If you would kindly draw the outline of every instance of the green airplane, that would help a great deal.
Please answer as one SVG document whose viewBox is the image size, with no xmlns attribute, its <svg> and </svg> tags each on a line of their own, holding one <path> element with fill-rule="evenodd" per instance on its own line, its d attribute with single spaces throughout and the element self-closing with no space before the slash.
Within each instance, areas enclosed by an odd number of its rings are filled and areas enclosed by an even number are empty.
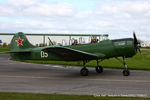
<svg viewBox="0 0 150 100">
<path fill-rule="evenodd" d="M 83 76 L 87 76 L 89 72 L 87 68 L 86 67 L 86 63 L 91 60 L 96 60 L 97 62 L 96 72 L 98 73 L 102 73 L 103 71 L 103 67 L 99 65 L 99 60 L 103 61 L 102 60 L 114 57 L 118 59 L 119 60 L 117 57 L 122 57 L 123 59 L 122 64 L 123 62 L 124 67 L 125 67 L 123 71 L 123 75 L 126 76 L 130 75 L 130 73 L 128 69 L 126 64 L 125 59 L 126 58 L 134 56 L 137 52 L 138 49 L 140 51 L 139 46 L 139 42 L 138 42 L 134 31 L 133 34 L 134 38 L 129 38 L 110 40 L 104 40 L 99 42 L 84 44 L 73 45 L 65 46 L 55 45 L 43 47 L 36 47 L 31 44 L 26 37 L 23 32 L 19 32 L 12 38 L 10 46 L 11 46 L 10 53 L 12 58 L 16 59 L 31 60 L 50 60 L 69 61 L 83 61 L 83 67 L 80 72 L 81 75 Z"/>
</svg>

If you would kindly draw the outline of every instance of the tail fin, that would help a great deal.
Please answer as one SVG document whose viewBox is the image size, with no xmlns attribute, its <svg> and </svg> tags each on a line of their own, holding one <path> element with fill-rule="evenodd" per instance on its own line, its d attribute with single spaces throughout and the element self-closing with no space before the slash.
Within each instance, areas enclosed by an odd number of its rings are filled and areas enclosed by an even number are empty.
<svg viewBox="0 0 150 100">
<path fill-rule="evenodd" d="M 11 49 L 9 50 L 14 51 L 18 51 L 29 48 L 34 48 L 34 47 L 28 40 L 24 34 L 25 33 L 19 32 L 15 35 L 14 36 L 11 41 L 10 45 Z"/>
</svg>

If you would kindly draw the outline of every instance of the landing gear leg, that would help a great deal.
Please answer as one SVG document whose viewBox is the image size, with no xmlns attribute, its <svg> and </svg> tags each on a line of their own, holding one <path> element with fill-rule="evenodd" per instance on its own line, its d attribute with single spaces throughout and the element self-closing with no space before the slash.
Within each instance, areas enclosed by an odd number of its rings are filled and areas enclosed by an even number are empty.
<svg viewBox="0 0 150 100">
<path fill-rule="evenodd" d="M 123 62 L 125 69 L 123 71 L 123 75 L 125 76 L 129 76 L 130 75 L 130 71 L 128 69 L 126 63 L 124 55 L 123 57 Z"/>
<path fill-rule="evenodd" d="M 89 72 L 87 68 L 86 67 L 86 62 L 88 61 L 83 61 L 83 65 L 84 67 L 80 70 L 80 74 L 83 76 L 88 76 L 88 72 Z"/>
<path fill-rule="evenodd" d="M 103 71 L 103 66 L 102 68 L 99 64 L 99 60 L 97 58 L 97 63 L 96 72 L 98 73 L 102 73 Z"/>
</svg>

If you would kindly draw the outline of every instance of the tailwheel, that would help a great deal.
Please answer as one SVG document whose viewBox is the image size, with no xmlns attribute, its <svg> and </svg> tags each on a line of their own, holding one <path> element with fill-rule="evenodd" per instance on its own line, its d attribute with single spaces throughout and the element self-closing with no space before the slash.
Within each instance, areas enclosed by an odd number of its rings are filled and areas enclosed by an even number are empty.
<svg viewBox="0 0 150 100">
<path fill-rule="evenodd" d="M 89 72 L 87 68 L 85 67 L 81 69 L 80 74 L 83 76 L 88 76 L 88 72 Z"/>
<path fill-rule="evenodd" d="M 96 72 L 98 73 L 102 73 L 103 71 L 103 67 L 99 66 L 96 67 Z"/>
<path fill-rule="evenodd" d="M 130 75 L 130 71 L 128 69 L 124 69 L 123 72 L 124 77 L 125 76 L 129 76 Z"/>
</svg>

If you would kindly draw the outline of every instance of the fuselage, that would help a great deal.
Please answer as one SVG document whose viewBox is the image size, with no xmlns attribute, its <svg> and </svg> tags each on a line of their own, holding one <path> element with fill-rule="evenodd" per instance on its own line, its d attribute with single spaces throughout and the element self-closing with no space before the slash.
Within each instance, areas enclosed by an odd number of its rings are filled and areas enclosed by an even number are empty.
<svg viewBox="0 0 150 100">
<path fill-rule="evenodd" d="M 105 59 L 113 57 L 118 57 L 122 56 L 127 57 L 131 57 L 135 55 L 136 54 L 136 50 L 133 39 L 131 38 L 128 38 L 124 39 L 108 40 L 104 40 L 98 43 L 94 43 L 82 44 L 66 46 L 65 47 L 73 49 L 97 55 L 102 54 L 106 55 L 103 57 L 99 57 L 96 59 Z M 35 47 L 33 48 L 27 48 L 31 50 L 31 52 L 25 52 L 27 53 L 22 52 L 16 53 L 11 53 L 11 55 L 13 58 L 20 59 L 27 59 L 31 60 L 29 59 L 36 60 L 64 60 L 54 55 L 50 52 L 46 52 L 42 50 L 46 47 Z M 73 59 L 76 60 L 83 60 L 81 59 Z M 91 58 L 88 60 L 92 60 Z M 72 61 L 72 59 L 69 60 Z M 49 47 L 51 47 L 50 45 Z M 53 47 L 55 47 L 54 45 Z M 80 56 L 79 54 L 78 56 Z"/>
</svg>

